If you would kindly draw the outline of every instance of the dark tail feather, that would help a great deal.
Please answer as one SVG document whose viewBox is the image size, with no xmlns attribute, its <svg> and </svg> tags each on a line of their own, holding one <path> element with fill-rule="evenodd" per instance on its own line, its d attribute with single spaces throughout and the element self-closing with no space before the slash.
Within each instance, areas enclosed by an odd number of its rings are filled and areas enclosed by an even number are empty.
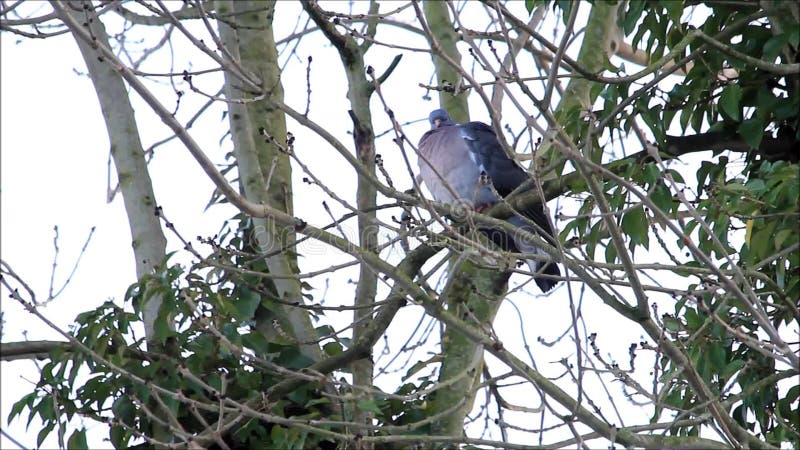
<svg viewBox="0 0 800 450">
<path fill-rule="evenodd" d="M 519 216 L 513 216 L 506 220 L 520 229 L 532 234 L 541 236 L 552 245 L 555 244 L 549 224 L 543 215 L 539 212 L 539 216 L 529 217 L 538 225 L 543 228 L 546 234 L 536 230 L 529 223 Z M 527 260 L 526 262 L 534 274 L 548 275 L 559 278 L 561 274 L 558 266 L 554 261 L 534 260 Z M 549 258 L 546 252 L 537 247 L 534 243 L 520 234 L 513 237 L 513 243 L 519 253 L 532 253 Z M 560 281 L 557 279 L 534 275 L 534 280 L 542 292 L 548 292 Z"/>
<path fill-rule="evenodd" d="M 549 291 L 558 284 L 559 280 L 557 279 L 543 277 L 534 275 L 534 281 L 543 293 L 545 293 Z M 560 270 L 557 264 L 553 262 L 547 262 L 544 267 L 540 267 L 537 271 L 537 273 L 559 277 L 561 276 Z M 541 262 L 537 263 L 541 265 Z"/>
<path fill-rule="evenodd" d="M 484 228 L 479 229 L 493 242 L 501 248 L 506 251 L 517 253 L 535 253 L 545 256 L 547 255 L 534 245 L 528 242 L 520 236 L 512 236 L 502 229 Z M 526 260 L 531 272 L 558 277 L 562 276 L 558 265 L 552 261 L 545 262 L 541 260 Z M 535 282 L 542 292 L 547 292 L 557 285 L 560 280 L 553 278 L 546 278 L 534 275 Z M 524 229 L 531 233 L 537 233 L 530 226 L 525 223 L 523 219 L 517 217 L 513 217 L 507 220 L 514 225 Z M 553 239 L 549 237 L 544 238 L 549 241 Z"/>
</svg>

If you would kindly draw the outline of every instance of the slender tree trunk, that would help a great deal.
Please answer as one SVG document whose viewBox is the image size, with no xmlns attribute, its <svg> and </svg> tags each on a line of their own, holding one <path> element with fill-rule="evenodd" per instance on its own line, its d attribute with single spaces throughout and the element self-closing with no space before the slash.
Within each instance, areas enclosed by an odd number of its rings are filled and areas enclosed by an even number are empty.
<svg viewBox="0 0 800 450">
<path fill-rule="evenodd" d="M 280 149 L 287 146 L 285 115 L 271 106 L 273 101 L 283 102 L 283 90 L 280 82 L 276 48 L 271 25 L 274 14 L 274 2 L 220 1 L 217 5 L 217 13 L 222 14 L 236 13 L 230 18 L 236 23 L 235 29 L 222 21 L 218 22 L 222 41 L 229 54 L 239 62 L 244 70 L 260 79 L 265 99 L 253 101 L 253 94 L 237 87 L 241 85 L 229 70 L 225 70 L 225 93 L 228 100 L 230 125 L 240 178 L 246 197 L 252 201 L 269 205 L 288 214 L 292 213 L 290 157 Z M 293 230 L 279 226 L 271 219 L 253 218 L 253 238 L 260 254 L 269 255 L 265 260 L 270 274 L 277 275 L 271 280 L 281 303 L 303 304 L 300 281 L 290 276 L 297 273 L 297 255 L 293 245 L 295 238 Z M 268 337 L 287 333 L 289 338 L 302 342 L 305 355 L 313 361 L 319 360 L 321 356 L 319 346 L 313 343 L 316 339 L 315 331 L 305 310 L 274 303 L 268 310 L 261 305 L 256 313 L 257 328 Z M 246 103 L 236 102 L 246 98 Z"/>
<path fill-rule="evenodd" d="M 99 101 L 109 137 L 111 155 L 114 162 L 131 232 L 137 279 L 153 273 L 166 257 L 166 240 L 155 212 L 157 204 L 133 110 L 124 81 L 118 72 L 100 56 L 97 51 L 80 39 L 75 38 L 85 62 Z M 66 8 L 78 8 L 67 12 L 80 21 L 87 22 L 92 34 L 100 44 L 108 46 L 109 38 L 103 24 L 90 8 L 85 13 L 80 2 L 72 2 Z M 153 341 L 155 324 L 161 304 L 160 296 L 152 296 L 143 307 L 145 331 L 148 342 Z"/>
<path fill-rule="evenodd" d="M 370 174 L 374 175 L 376 164 L 375 139 L 369 102 L 374 89 L 372 81 L 367 79 L 363 54 L 369 47 L 369 41 L 359 46 L 351 36 L 343 35 L 334 28 L 316 4 L 311 2 L 303 2 L 304 8 L 326 36 L 337 49 L 348 81 L 348 95 L 356 155 L 361 166 Z M 377 253 L 378 232 L 379 228 L 376 221 L 376 188 L 367 177 L 359 174 L 357 182 L 357 196 L 359 244 L 364 250 Z M 367 265 L 361 264 L 359 272 L 359 280 L 356 288 L 353 336 L 354 341 L 358 341 L 369 327 L 373 314 L 373 306 L 377 291 L 377 273 Z M 373 383 L 373 359 L 370 351 L 369 356 L 358 360 L 351 364 L 354 386 L 359 390 L 356 394 L 359 399 L 363 396 L 361 390 L 371 388 Z M 371 423 L 372 414 L 354 405 L 354 422 Z M 370 7 L 371 14 L 376 14 L 378 10 L 377 2 L 373 2 Z M 372 448 L 370 444 L 363 444 L 365 449 Z"/>
<path fill-rule="evenodd" d="M 123 78 L 95 49 L 76 36 L 76 41 L 85 62 L 94 86 L 105 122 L 109 138 L 111 155 L 115 165 L 131 233 L 137 278 L 141 280 L 144 276 L 152 274 L 158 270 L 166 258 L 166 239 L 161 228 L 156 211 L 157 204 L 134 113 Z M 145 298 L 141 307 L 145 331 L 145 337 L 150 351 L 161 352 L 167 350 L 156 334 L 156 322 L 160 320 L 170 321 L 172 317 L 158 316 L 164 299 L 159 295 L 153 295 Z M 68 3 L 63 12 L 86 24 L 99 45 L 109 46 L 109 38 L 104 25 L 91 8 L 84 10 L 82 1 Z M 171 442 L 173 437 L 169 428 L 152 422 L 150 434 L 160 442 Z M 151 401 L 148 406 L 156 413 L 162 412 L 159 402 Z"/>
<path fill-rule="evenodd" d="M 345 67 L 350 88 L 348 92 L 354 129 L 354 142 L 359 162 L 372 174 L 375 174 L 375 140 L 369 103 L 373 87 L 364 77 L 365 70 L 363 62 L 363 56 L 359 55 L 351 65 Z M 366 251 L 377 252 L 378 238 L 378 227 L 376 223 L 376 188 L 367 178 L 359 174 L 357 182 L 357 196 L 359 244 Z M 359 271 L 359 281 L 356 289 L 353 332 L 354 340 L 358 340 L 369 326 L 373 315 L 372 305 L 374 304 L 377 291 L 377 273 L 367 265 L 361 263 Z M 371 353 L 368 357 L 355 361 L 352 366 L 355 387 L 372 388 L 374 364 Z M 362 423 L 371 423 L 371 414 L 357 409 L 355 420 Z"/>
</svg>

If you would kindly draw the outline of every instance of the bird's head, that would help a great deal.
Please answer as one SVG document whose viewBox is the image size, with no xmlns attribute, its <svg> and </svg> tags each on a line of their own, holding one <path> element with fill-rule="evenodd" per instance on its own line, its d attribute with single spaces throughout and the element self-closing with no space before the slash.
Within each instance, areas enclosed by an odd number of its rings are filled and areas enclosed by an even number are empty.
<svg viewBox="0 0 800 450">
<path fill-rule="evenodd" d="M 455 125 L 455 124 L 451 119 L 448 113 L 443 109 L 437 109 L 432 111 L 429 115 L 429 121 L 431 125 L 431 129 L 436 129 L 442 126 Z"/>
</svg>

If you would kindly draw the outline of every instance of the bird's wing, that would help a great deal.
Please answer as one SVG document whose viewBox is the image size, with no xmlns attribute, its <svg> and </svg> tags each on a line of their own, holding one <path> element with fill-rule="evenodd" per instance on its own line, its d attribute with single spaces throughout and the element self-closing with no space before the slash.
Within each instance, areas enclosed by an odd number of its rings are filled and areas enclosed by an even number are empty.
<svg viewBox="0 0 800 450">
<path fill-rule="evenodd" d="M 520 165 L 506 154 L 493 129 L 489 126 L 480 122 L 470 122 L 459 127 L 462 136 L 474 158 L 477 162 L 481 170 L 489 176 L 498 194 L 503 197 L 507 196 L 528 179 L 529 175 Z M 543 236 L 553 243 L 552 238 L 553 233 L 549 221 L 540 205 L 520 212 L 523 216 L 535 223 L 548 233 Z"/>
<path fill-rule="evenodd" d="M 492 180 L 499 194 L 504 197 L 508 195 L 528 178 L 527 172 L 515 161 L 506 154 L 493 129 L 489 126 L 480 122 L 470 122 L 459 127 L 461 134 L 474 158 L 481 167 Z"/>
<path fill-rule="evenodd" d="M 480 169 L 468 146 L 462 137 L 457 126 L 444 126 L 425 132 L 418 145 L 419 153 L 418 163 L 421 177 L 436 201 L 454 204 L 465 201 L 469 207 L 479 203 L 492 204 L 498 200 L 488 187 L 479 184 Z"/>
</svg>

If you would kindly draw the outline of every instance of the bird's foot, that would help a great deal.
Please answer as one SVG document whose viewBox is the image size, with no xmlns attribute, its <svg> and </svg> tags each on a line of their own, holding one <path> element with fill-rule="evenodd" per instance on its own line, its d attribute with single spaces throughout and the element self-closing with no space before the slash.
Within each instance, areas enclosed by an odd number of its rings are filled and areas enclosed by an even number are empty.
<svg viewBox="0 0 800 450">
<path fill-rule="evenodd" d="M 493 205 L 489 203 L 479 203 L 481 204 L 476 204 L 473 208 L 475 212 L 482 213 L 487 210 Z"/>
</svg>

